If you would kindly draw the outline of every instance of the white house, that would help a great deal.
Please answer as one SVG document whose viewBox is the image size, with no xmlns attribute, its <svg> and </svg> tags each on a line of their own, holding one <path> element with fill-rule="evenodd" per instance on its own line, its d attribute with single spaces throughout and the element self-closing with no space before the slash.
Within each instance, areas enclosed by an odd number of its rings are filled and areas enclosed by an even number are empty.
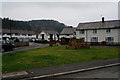
<svg viewBox="0 0 120 80">
<path fill-rule="evenodd" d="M 120 33 L 119 35 L 120 29 L 120 20 L 114 20 L 108 21 L 104 21 L 104 17 L 102 20 L 103 21 L 94 22 L 80 23 L 79 24 L 77 27 L 76 32 L 76 38 L 78 38 L 78 39 L 82 38 L 87 42 L 100 42 L 104 41 L 109 42 L 120 42 Z"/>
<path fill-rule="evenodd" d="M 41 40 L 45 40 L 50 41 L 51 39 L 56 41 L 59 40 L 59 33 L 57 31 L 53 30 L 42 30 L 40 34 L 38 35 L 38 39 Z"/>
<path fill-rule="evenodd" d="M 63 29 L 60 34 L 60 38 L 64 37 L 65 38 L 71 38 L 75 37 L 76 34 L 75 29 L 76 28 L 70 27 L 67 27 L 63 28 Z"/>
<path fill-rule="evenodd" d="M 8 29 L 2 29 L 2 34 L 1 34 L 3 39 L 5 40 L 8 39 L 12 38 L 13 39 L 17 38 L 20 39 L 29 39 L 36 38 L 36 36 L 35 32 L 31 31 L 21 30 L 11 30 L 11 31 Z"/>
</svg>

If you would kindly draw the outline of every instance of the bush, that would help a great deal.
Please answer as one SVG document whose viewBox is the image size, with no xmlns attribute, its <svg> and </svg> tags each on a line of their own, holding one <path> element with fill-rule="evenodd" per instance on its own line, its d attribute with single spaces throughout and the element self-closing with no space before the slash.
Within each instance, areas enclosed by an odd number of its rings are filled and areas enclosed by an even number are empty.
<svg viewBox="0 0 120 80">
<path fill-rule="evenodd" d="M 36 40 L 35 43 L 43 43 L 43 44 L 47 43 L 47 40 Z"/>
<path fill-rule="evenodd" d="M 67 45 L 68 44 L 70 39 L 68 38 L 63 38 L 65 37 L 61 38 L 61 44 L 63 45 Z"/>
<path fill-rule="evenodd" d="M 106 45 L 108 43 L 106 41 L 102 41 L 101 44 L 102 45 Z"/>
<path fill-rule="evenodd" d="M 60 46 L 60 42 L 56 42 L 56 46 Z"/>
<path fill-rule="evenodd" d="M 68 42 L 70 43 L 65 47 L 68 49 L 79 49 L 86 48 L 90 48 L 90 45 L 86 44 L 83 39 L 72 39 Z"/>
<path fill-rule="evenodd" d="M 98 42 L 90 42 L 90 45 L 93 46 L 99 46 L 101 44 Z"/>
<path fill-rule="evenodd" d="M 18 47 L 29 46 L 29 42 L 14 42 L 15 47 Z"/>
<path fill-rule="evenodd" d="M 14 42 L 19 42 L 19 39 L 17 37 Z"/>
<path fill-rule="evenodd" d="M 57 42 L 54 40 L 52 41 L 48 41 L 49 45 L 50 43 L 55 44 Z"/>
</svg>

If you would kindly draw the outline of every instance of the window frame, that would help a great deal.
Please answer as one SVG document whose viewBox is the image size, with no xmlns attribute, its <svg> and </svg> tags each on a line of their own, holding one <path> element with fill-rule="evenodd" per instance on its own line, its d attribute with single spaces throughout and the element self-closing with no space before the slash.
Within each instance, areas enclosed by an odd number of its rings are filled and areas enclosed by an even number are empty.
<svg viewBox="0 0 120 80">
<path fill-rule="evenodd" d="M 97 29 L 93 29 L 93 34 L 97 34 Z"/>
<path fill-rule="evenodd" d="M 79 34 L 85 34 L 85 30 L 81 30 L 80 29 Z"/>
<path fill-rule="evenodd" d="M 70 34 L 66 34 L 66 36 L 70 36 Z"/>
<path fill-rule="evenodd" d="M 109 29 L 106 29 L 106 33 L 111 33 L 111 29 L 107 28 Z"/>
<path fill-rule="evenodd" d="M 91 37 L 91 42 L 98 42 L 98 37 Z M 92 38 L 97 38 L 95 39 Z"/>
<path fill-rule="evenodd" d="M 110 42 L 114 42 L 114 37 L 105 37 L 105 41 Z"/>
</svg>

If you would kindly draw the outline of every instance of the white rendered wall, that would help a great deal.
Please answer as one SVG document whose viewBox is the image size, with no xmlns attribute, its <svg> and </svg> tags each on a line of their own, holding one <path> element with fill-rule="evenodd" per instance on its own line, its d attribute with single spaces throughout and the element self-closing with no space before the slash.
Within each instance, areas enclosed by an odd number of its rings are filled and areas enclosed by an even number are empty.
<svg viewBox="0 0 120 80">
<path fill-rule="evenodd" d="M 97 29 L 97 34 L 95 34 L 94 35 L 93 30 L 85 30 L 85 34 L 80 34 L 79 31 L 76 31 L 76 38 L 79 38 L 77 39 L 82 38 L 84 37 L 85 39 L 85 41 L 90 42 L 91 42 L 91 37 L 98 37 L 98 42 L 106 41 L 105 40 L 105 38 L 108 37 L 114 37 L 114 42 L 118 42 L 118 34 L 120 33 L 118 33 L 120 30 L 120 29 L 111 29 L 111 32 L 110 33 L 106 33 L 106 29 Z M 120 38 L 120 37 L 119 36 L 119 38 Z"/>
<path fill-rule="evenodd" d="M 44 39 L 48 41 L 50 41 L 49 38 L 50 38 L 50 34 L 44 33 L 46 32 L 42 32 L 38 35 L 38 39 L 41 40 L 42 38 L 41 34 L 44 34 Z M 53 34 L 53 40 L 56 39 L 54 40 L 58 40 L 57 34 Z"/>
<path fill-rule="evenodd" d="M 68 35 L 70 36 L 64 35 L 60 35 L 60 38 L 64 37 L 67 38 L 73 38 L 75 36 L 73 35 Z"/>
</svg>

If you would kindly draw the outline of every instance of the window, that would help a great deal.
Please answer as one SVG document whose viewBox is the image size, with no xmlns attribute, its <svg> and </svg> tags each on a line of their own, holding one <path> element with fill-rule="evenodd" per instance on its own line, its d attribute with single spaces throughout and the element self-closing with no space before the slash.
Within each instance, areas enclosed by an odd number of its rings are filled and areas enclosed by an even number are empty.
<svg viewBox="0 0 120 80">
<path fill-rule="evenodd" d="M 106 29 L 106 33 L 110 33 L 111 31 L 111 29 Z"/>
<path fill-rule="evenodd" d="M 28 36 L 32 36 L 32 34 L 28 34 Z"/>
<path fill-rule="evenodd" d="M 84 34 L 86 32 L 84 30 L 80 30 L 80 34 Z"/>
<path fill-rule="evenodd" d="M 42 38 L 43 41 L 45 38 L 44 34 L 41 34 Z M 50 41 L 50 38 L 49 39 Z"/>
<path fill-rule="evenodd" d="M 4 32 L 2 35 L 6 35 Z"/>
<path fill-rule="evenodd" d="M 113 42 L 114 41 L 114 37 L 107 37 L 104 39 L 108 42 Z"/>
<path fill-rule="evenodd" d="M 17 33 L 14 34 L 17 36 L 19 36 L 19 34 Z"/>
<path fill-rule="evenodd" d="M 91 40 L 91 42 L 98 42 L 98 37 L 92 37 Z"/>
<path fill-rule="evenodd" d="M 69 36 L 69 34 L 66 35 Z"/>
<path fill-rule="evenodd" d="M 7 33 L 7 35 L 11 35 L 11 33 Z"/>
<path fill-rule="evenodd" d="M 97 29 L 94 29 L 93 32 L 93 34 L 97 34 Z"/>
<path fill-rule="evenodd" d="M 26 36 L 26 34 L 21 34 L 24 36 Z"/>
</svg>

